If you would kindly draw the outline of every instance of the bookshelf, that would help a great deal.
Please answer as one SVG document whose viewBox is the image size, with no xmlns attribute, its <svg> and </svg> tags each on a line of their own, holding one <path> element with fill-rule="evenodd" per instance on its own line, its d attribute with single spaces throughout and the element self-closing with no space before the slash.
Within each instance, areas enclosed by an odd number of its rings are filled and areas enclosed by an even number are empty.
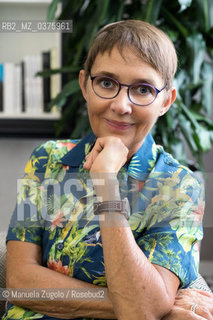
<svg viewBox="0 0 213 320">
<path fill-rule="evenodd" d="M 2 107 L 0 113 L 0 135 L 20 134 L 34 134 L 42 136 L 46 134 L 49 136 L 53 134 L 55 122 L 60 118 L 60 114 L 55 107 L 53 112 L 47 110 L 44 99 L 44 79 L 37 76 L 37 84 L 36 90 L 40 90 L 40 97 L 37 91 L 29 89 L 27 95 L 21 91 L 21 97 L 19 103 L 10 100 L 8 104 L 2 99 Z M 61 65 L 61 32 L 19 32 L 6 32 L 0 29 L 0 65 L 7 70 L 5 65 L 20 65 L 29 66 L 25 60 L 31 60 L 31 65 L 35 66 L 35 60 L 32 60 L 32 57 L 39 57 L 39 62 L 37 71 L 41 71 L 44 67 L 42 54 L 49 52 L 52 60 L 52 51 L 54 54 L 54 68 L 59 68 Z M 47 10 L 51 0 L 0 0 L 0 21 L 45 21 Z M 48 80 L 54 83 L 54 91 L 50 92 L 49 100 L 60 91 L 61 83 L 60 75 L 56 75 Z M 27 88 L 32 88 L 32 81 L 27 84 L 24 78 L 23 83 L 24 90 Z M 51 67 L 53 66 L 51 59 Z M 32 99 L 38 99 L 32 101 Z M 25 72 L 26 75 L 26 67 Z"/>
</svg>

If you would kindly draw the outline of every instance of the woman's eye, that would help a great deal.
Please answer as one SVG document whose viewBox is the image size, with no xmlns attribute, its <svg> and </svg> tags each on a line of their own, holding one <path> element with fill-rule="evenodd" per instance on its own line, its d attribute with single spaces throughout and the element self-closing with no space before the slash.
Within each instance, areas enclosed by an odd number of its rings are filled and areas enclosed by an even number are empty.
<svg viewBox="0 0 213 320">
<path fill-rule="evenodd" d="M 141 94 L 147 94 L 151 92 L 150 88 L 147 86 L 139 86 L 138 88 L 138 92 Z"/>
<path fill-rule="evenodd" d="M 113 82 L 111 80 L 107 79 L 102 79 L 100 82 L 101 86 L 104 88 L 112 88 L 113 86 Z"/>
<path fill-rule="evenodd" d="M 154 89 L 150 86 L 146 85 L 136 85 L 138 86 L 133 86 L 131 89 L 132 93 L 139 95 L 147 95 L 152 94 L 150 95 L 155 95 L 155 93 Z"/>
</svg>

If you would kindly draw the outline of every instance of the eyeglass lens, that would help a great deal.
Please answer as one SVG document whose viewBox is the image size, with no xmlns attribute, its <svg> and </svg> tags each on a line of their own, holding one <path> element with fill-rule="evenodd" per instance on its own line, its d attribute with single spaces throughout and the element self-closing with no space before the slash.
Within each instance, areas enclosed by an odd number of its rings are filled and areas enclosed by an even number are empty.
<svg viewBox="0 0 213 320">
<path fill-rule="evenodd" d="M 148 84 L 138 83 L 140 84 L 134 84 L 130 86 L 129 87 L 129 99 L 134 103 L 140 105 L 147 105 L 152 103 L 155 99 L 157 94 L 155 88 L 152 86 Z M 120 89 L 120 84 L 116 80 L 109 77 L 98 76 L 93 79 L 93 89 L 96 94 L 101 97 L 106 99 L 110 99 L 115 97 L 118 93 Z"/>
</svg>

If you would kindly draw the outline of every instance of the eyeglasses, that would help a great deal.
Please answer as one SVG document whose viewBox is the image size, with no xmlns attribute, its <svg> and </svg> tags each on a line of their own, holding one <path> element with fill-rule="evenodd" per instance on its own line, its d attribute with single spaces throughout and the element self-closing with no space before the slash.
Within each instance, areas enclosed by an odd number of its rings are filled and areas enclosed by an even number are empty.
<svg viewBox="0 0 213 320">
<path fill-rule="evenodd" d="M 92 82 L 92 87 L 95 94 L 101 98 L 106 99 L 113 99 L 118 95 L 120 91 L 122 86 L 127 87 L 127 94 L 130 101 L 132 103 L 139 106 L 147 106 L 153 103 L 159 93 L 166 88 L 166 84 L 161 90 L 159 90 L 151 84 L 143 83 L 137 83 L 129 85 L 120 83 L 119 81 L 107 76 L 93 76 L 89 75 Z"/>
</svg>

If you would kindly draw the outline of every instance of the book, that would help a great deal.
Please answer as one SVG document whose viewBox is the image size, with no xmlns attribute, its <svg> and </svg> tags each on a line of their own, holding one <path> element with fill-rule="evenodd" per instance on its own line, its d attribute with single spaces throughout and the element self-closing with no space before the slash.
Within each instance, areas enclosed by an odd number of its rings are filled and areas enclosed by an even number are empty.
<svg viewBox="0 0 213 320">
<path fill-rule="evenodd" d="M 8 62 L 0 64 L 0 111 L 10 115 L 26 113 L 30 115 L 41 114 L 45 112 L 59 113 L 55 105 L 50 111 L 47 104 L 60 92 L 60 75 L 53 75 L 46 77 L 37 76 L 37 73 L 44 70 L 57 69 L 59 68 L 59 58 L 57 50 L 54 48 L 36 55 L 26 55 L 20 63 L 14 63 Z"/>
<path fill-rule="evenodd" d="M 15 98 L 14 112 L 17 114 L 20 114 L 22 111 L 22 83 L 21 70 L 21 66 L 20 64 L 16 64 L 15 67 L 15 86 L 14 90 Z"/>
<path fill-rule="evenodd" d="M 26 111 L 25 98 L 25 69 L 24 67 L 25 65 L 23 60 L 21 63 L 21 96 L 22 106 L 21 111 L 24 112 Z"/>
<path fill-rule="evenodd" d="M 3 93 L 3 109 L 6 114 L 8 114 L 13 115 L 15 111 L 15 94 L 14 96 L 15 88 L 15 66 L 13 63 L 7 62 L 8 63 L 4 63 L 4 70 Z"/>
<path fill-rule="evenodd" d="M 50 78 L 50 84 L 51 96 L 51 100 L 55 98 L 60 91 L 60 75 L 58 74 L 52 74 Z M 57 69 L 60 68 L 60 64 L 58 50 L 55 48 L 51 48 L 50 51 L 50 66 L 51 70 Z M 58 112 L 57 107 L 58 106 L 53 106 L 51 111 L 55 113 L 57 113 Z"/>
<path fill-rule="evenodd" d="M 21 68 L 20 64 L 14 65 L 16 64 L 10 63 L 5 63 L 0 65 L 0 79 L 1 84 L 0 97 L 0 111 L 4 111 L 4 113 L 12 115 L 15 114 L 19 114 L 21 111 L 22 106 L 21 91 Z"/>
<path fill-rule="evenodd" d="M 51 111 L 48 109 L 48 105 L 51 99 L 50 79 L 50 77 L 44 77 L 43 80 L 43 111 L 46 112 Z M 49 70 L 50 68 L 50 51 L 44 51 L 46 52 L 42 52 L 42 58 L 43 64 L 42 62 L 43 70 Z"/>
<path fill-rule="evenodd" d="M 24 98 L 25 104 L 24 111 L 27 112 L 29 111 L 30 103 L 31 105 L 30 98 L 30 93 L 31 79 L 30 68 L 30 64 L 29 60 L 30 58 L 29 56 L 25 56 L 23 57 L 24 71 Z"/>
<path fill-rule="evenodd" d="M 37 114 L 38 113 L 42 113 L 43 111 L 43 82 L 41 77 L 37 76 L 36 77 L 37 72 L 42 71 L 42 57 L 39 53 L 38 55 L 33 56 L 33 98 L 33 106 Z"/>
<path fill-rule="evenodd" d="M 4 69 L 3 64 L 0 64 L 0 112 L 4 111 L 3 110 L 3 78 L 4 80 L 3 71 Z"/>
<path fill-rule="evenodd" d="M 42 78 L 36 76 L 37 72 L 41 71 L 42 69 L 42 58 L 40 54 L 38 55 L 29 55 L 25 56 L 23 60 L 24 64 L 23 68 L 24 74 L 24 98 L 25 112 L 31 114 L 41 114 L 43 111 L 43 87 Z"/>
</svg>

